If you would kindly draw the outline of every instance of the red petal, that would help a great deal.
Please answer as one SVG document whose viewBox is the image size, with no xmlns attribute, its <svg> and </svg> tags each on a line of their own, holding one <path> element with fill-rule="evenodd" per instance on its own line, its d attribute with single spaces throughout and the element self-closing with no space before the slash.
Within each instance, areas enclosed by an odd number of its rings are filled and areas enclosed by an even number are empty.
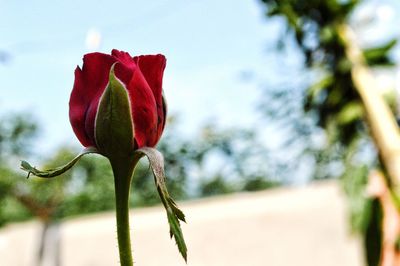
<svg viewBox="0 0 400 266">
<path fill-rule="evenodd" d="M 81 97 L 83 96 L 79 93 L 84 90 L 84 87 L 81 68 L 80 70 L 79 65 L 75 71 L 75 79 L 73 88 L 69 104 L 70 109 L 69 110 L 69 114 L 70 122 L 72 126 L 74 132 L 78 139 L 82 144 L 82 145 L 86 147 L 91 146 L 95 146 L 94 142 L 88 137 L 85 131 L 85 116 L 87 103 L 89 99 L 86 97 Z"/>
<path fill-rule="evenodd" d="M 146 55 L 134 57 L 136 64 L 143 74 L 153 93 L 156 102 L 157 108 L 157 114 L 158 118 L 157 127 L 157 142 L 160 137 L 165 125 L 166 109 L 162 94 L 162 85 L 163 75 L 166 64 L 166 59 L 164 55 L 159 54 L 157 55 Z"/>
<path fill-rule="evenodd" d="M 75 72 L 75 81 L 70 100 L 70 121 L 74 131 L 80 141 L 85 147 L 90 146 L 95 146 L 94 131 L 94 120 L 99 99 L 107 84 L 110 69 L 112 64 L 117 60 L 109 55 L 101 53 L 92 53 L 90 54 L 86 54 L 83 59 L 83 67 L 81 71 L 78 67 Z"/>
<path fill-rule="evenodd" d="M 114 57 L 123 64 L 133 69 L 136 68 L 136 64 L 132 57 L 131 57 L 129 53 L 122 51 L 116 50 L 118 49 L 113 49 L 111 54 L 112 54 L 113 58 Z"/>
<path fill-rule="evenodd" d="M 134 136 L 139 148 L 146 146 L 150 147 L 154 147 L 158 140 L 157 133 L 157 108 L 155 99 L 153 94 L 145 79 L 138 68 L 134 73 L 132 79 L 129 84 L 128 88 L 129 96 L 131 100 L 131 105 L 133 118 L 134 128 Z"/>
<path fill-rule="evenodd" d="M 115 73 L 118 79 L 119 79 L 127 86 L 132 78 L 132 74 L 136 69 L 137 68 L 136 64 L 133 59 L 129 54 L 129 53 L 113 49 L 112 52 L 112 56 L 118 60 L 119 62 L 120 63 L 115 66 Z"/>
<path fill-rule="evenodd" d="M 162 86 L 163 74 L 166 64 L 166 59 L 163 55 L 160 54 L 156 55 L 145 55 L 134 57 L 134 60 L 141 71 L 147 82 L 152 90 L 156 100 L 156 102 L 161 104 L 162 100 Z"/>
</svg>

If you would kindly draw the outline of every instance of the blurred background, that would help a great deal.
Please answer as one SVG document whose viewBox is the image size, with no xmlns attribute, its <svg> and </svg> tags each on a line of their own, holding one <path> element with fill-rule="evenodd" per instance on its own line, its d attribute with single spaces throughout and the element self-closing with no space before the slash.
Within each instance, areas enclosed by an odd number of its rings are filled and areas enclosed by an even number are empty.
<svg viewBox="0 0 400 266">
<path fill-rule="evenodd" d="M 149 2 L 129 1 L 44 1 L 28 2 L 2 0 L 0 8 L 0 186 L 0 265 L 118 265 L 114 217 L 114 191 L 111 169 L 106 159 L 95 155 L 86 156 L 68 173 L 51 180 L 29 179 L 18 169 L 20 160 L 25 159 L 41 168 L 58 166 L 73 158 L 81 149 L 69 123 L 68 104 L 76 65 L 81 65 L 83 54 L 95 51 L 108 53 L 114 48 L 127 51 L 132 55 L 162 53 L 168 58 L 163 85 L 169 108 L 168 124 L 158 147 L 166 158 L 167 183 L 170 193 L 182 206 L 189 223 L 182 226 L 189 248 L 188 265 L 398 265 L 385 263 L 383 254 L 392 250 L 383 244 L 386 232 L 384 218 L 387 209 L 375 182 L 372 186 L 369 177 L 382 175 L 388 191 L 396 194 L 395 178 L 382 139 L 387 139 L 374 122 L 375 104 L 366 102 L 360 88 L 374 80 L 374 89 L 393 119 L 399 116 L 400 82 L 400 47 L 397 43 L 400 21 L 400 2 L 395 0 L 313 0 L 309 1 L 277 0 L 219 1 L 157 0 Z M 172 241 L 168 239 L 167 220 L 161 207 L 148 164 L 144 159 L 136 171 L 131 192 L 133 250 L 138 265 L 184 265 Z M 393 212 L 394 234 L 393 257 L 397 257 L 398 212 Z M 361 64 L 369 74 L 360 79 L 355 69 Z M 360 51 L 360 57 L 353 57 L 350 51 Z"/>
</svg>

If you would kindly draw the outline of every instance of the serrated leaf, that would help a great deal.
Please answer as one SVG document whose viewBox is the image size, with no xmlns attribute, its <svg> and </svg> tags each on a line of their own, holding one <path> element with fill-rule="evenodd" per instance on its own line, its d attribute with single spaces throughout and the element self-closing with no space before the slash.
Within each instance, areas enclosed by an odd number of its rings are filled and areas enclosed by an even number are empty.
<svg viewBox="0 0 400 266">
<path fill-rule="evenodd" d="M 91 153 L 97 153 L 97 149 L 93 147 L 90 147 L 85 149 L 78 155 L 76 157 L 66 164 L 55 168 L 44 170 L 40 170 L 32 166 L 26 161 L 22 160 L 21 162 L 20 169 L 24 170 L 24 171 L 28 172 L 27 178 L 29 178 L 30 174 L 40 177 L 45 178 L 50 178 L 61 175 L 62 174 L 67 171 L 74 166 L 75 163 L 84 155 Z"/>
<path fill-rule="evenodd" d="M 134 152 L 140 156 L 145 155 L 148 159 L 152 170 L 154 175 L 154 179 L 156 184 L 158 193 L 167 213 L 168 222 L 170 227 L 170 238 L 174 237 L 179 251 L 183 257 L 186 262 L 187 260 L 187 249 L 183 234 L 181 229 L 179 220 L 185 222 L 185 216 L 182 211 L 178 208 L 176 204 L 169 194 L 166 186 L 164 168 L 164 160 L 162 154 L 154 148 L 145 147 L 140 149 Z"/>
</svg>

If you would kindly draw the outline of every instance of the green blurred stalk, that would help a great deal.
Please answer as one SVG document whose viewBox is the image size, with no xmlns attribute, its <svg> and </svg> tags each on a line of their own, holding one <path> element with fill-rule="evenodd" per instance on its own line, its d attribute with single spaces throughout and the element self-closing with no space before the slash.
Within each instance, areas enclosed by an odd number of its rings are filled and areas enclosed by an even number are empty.
<svg viewBox="0 0 400 266">
<path fill-rule="evenodd" d="M 130 186 L 134 170 L 134 169 L 139 159 L 133 157 L 131 158 L 126 158 L 119 160 L 115 160 L 111 161 L 110 160 L 114 175 L 115 188 L 116 210 L 117 233 L 118 239 L 118 246 L 119 250 L 120 262 L 121 266 L 133 266 L 133 260 L 130 236 L 129 215 L 129 202 Z"/>
</svg>

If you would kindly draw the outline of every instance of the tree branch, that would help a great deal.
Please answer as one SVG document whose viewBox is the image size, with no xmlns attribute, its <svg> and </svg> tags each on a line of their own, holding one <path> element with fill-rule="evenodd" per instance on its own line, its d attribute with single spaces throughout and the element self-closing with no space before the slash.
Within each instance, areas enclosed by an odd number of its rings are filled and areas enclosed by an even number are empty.
<svg viewBox="0 0 400 266">
<path fill-rule="evenodd" d="M 346 54 L 352 65 L 351 71 L 353 82 L 361 98 L 363 104 L 366 111 L 369 124 L 374 140 L 390 178 L 391 183 L 397 187 L 400 186 L 400 132 L 397 123 L 393 114 L 384 100 L 382 95 L 377 89 L 377 85 L 370 71 L 365 62 L 362 51 L 357 45 L 357 41 L 353 32 L 349 26 L 343 24 L 338 27 L 338 32 L 346 47 Z"/>
</svg>

